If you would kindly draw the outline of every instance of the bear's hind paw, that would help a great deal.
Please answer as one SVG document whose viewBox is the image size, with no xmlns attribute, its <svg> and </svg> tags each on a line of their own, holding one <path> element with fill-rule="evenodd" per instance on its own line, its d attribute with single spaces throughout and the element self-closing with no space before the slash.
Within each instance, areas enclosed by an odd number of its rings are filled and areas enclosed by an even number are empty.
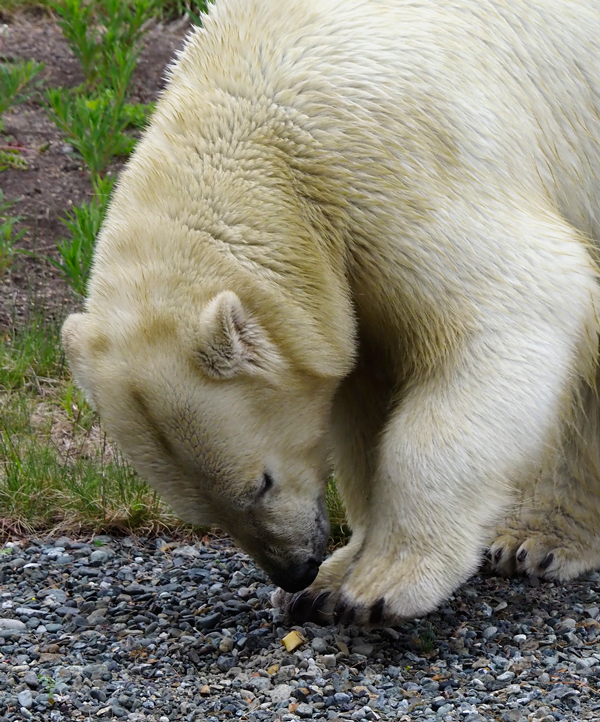
<svg viewBox="0 0 600 722">
<path fill-rule="evenodd" d="M 586 572 L 600 567 L 600 544 L 597 536 L 573 521 L 569 524 L 567 518 L 562 518 L 553 529 L 537 528 L 532 524 L 524 524 L 521 529 L 506 528 L 490 546 L 488 558 L 493 570 L 507 576 L 518 574 L 543 578 L 560 582 L 567 582 Z M 548 526 L 547 520 L 544 526 Z"/>
</svg>

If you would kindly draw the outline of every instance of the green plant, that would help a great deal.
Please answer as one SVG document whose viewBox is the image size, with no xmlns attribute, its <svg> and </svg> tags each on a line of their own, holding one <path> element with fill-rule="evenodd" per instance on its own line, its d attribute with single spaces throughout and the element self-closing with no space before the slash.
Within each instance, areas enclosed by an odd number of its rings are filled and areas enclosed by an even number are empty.
<svg viewBox="0 0 600 722">
<path fill-rule="evenodd" d="M 62 276 L 76 293 L 85 297 L 86 286 L 90 270 L 93 251 L 95 240 L 106 212 L 110 194 L 114 182 L 112 178 L 96 178 L 94 182 L 94 195 L 91 201 L 74 207 L 66 216 L 61 219 L 70 232 L 70 236 L 57 243 L 60 259 L 48 259 L 59 271 Z"/>
<path fill-rule="evenodd" d="M 413 643 L 417 651 L 423 654 L 430 654 L 435 648 L 437 640 L 435 630 L 431 622 L 426 621 L 423 626 L 419 634 L 413 637 Z"/>
<path fill-rule="evenodd" d="M 45 675 L 38 675 L 38 679 L 40 683 L 46 691 L 50 705 L 54 705 L 54 694 L 57 682 L 49 676 Z"/>
<path fill-rule="evenodd" d="M 34 80 L 44 65 L 31 60 L 32 61 L 19 61 L 13 64 L 5 63 L 0 63 L 0 116 L 9 108 L 25 101 L 32 96 L 37 89 L 38 85 Z"/>
<path fill-rule="evenodd" d="M 5 201 L 3 192 L 0 188 L 0 277 L 5 272 L 12 262 L 15 256 L 22 251 L 15 247 L 16 242 L 24 235 L 24 230 L 16 232 L 14 228 L 15 224 L 21 219 L 17 216 L 10 216 L 7 211 L 14 202 Z"/>
<path fill-rule="evenodd" d="M 113 91 L 107 89 L 97 96 L 74 96 L 60 89 L 49 89 L 47 95 L 50 106 L 49 114 L 56 124 L 82 156 L 93 177 L 103 175 L 112 157 L 129 155 L 136 140 L 122 132 L 131 123 L 131 117 L 123 111 L 122 99 L 116 97 Z"/>
<path fill-rule="evenodd" d="M 156 12 L 164 17 L 179 17 L 185 15 L 189 17 L 192 22 L 198 25 L 202 25 L 201 15 L 207 13 L 209 6 L 215 0 L 156 0 L 155 5 Z"/>
<path fill-rule="evenodd" d="M 89 406 L 86 401 L 83 393 L 75 384 L 73 379 L 69 379 L 65 384 L 60 386 L 55 395 L 56 403 L 59 408 L 63 409 L 71 423 L 84 430 L 89 431 L 96 418 L 95 412 Z"/>
<path fill-rule="evenodd" d="M 68 43 L 81 64 L 88 86 L 111 87 L 116 90 L 115 75 L 123 74 L 127 75 L 130 67 L 135 67 L 138 51 L 138 45 L 144 31 L 143 24 L 152 16 L 153 0 L 97 0 L 93 2 L 83 2 L 83 0 L 50 0 L 50 4 L 58 17 L 58 23 Z"/>
<path fill-rule="evenodd" d="M 349 527 L 347 523 L 344 507 L 335 483 L 335 479 L 330 479 L 327 486 L 326 495 L 326 505 L 330 522 L 330 537 L 334 545 L 338 545 L 343 543 L 348 540 L 350 533 Z"/>
<path fill-rule="evenodd" d="M 126 95 L 137 61 L 145 21 L 151 17 L 155 0 L 96 0 L 90 3 L 79 0 L 51 0 L 52 6 L 59 17 L 58 22 L 68 42 L 81 64 L 86 80 L 87 92 L 71 91 L 59 88 L 48 90 L 49 115 L 82 156 L 93 177 L 104 174 L 112 157 L 129 155 L 135 143 L 135 138 L 123 132 L 130 127 L 144 127 L 149 106 L 126 104 Z"/>
</svg>

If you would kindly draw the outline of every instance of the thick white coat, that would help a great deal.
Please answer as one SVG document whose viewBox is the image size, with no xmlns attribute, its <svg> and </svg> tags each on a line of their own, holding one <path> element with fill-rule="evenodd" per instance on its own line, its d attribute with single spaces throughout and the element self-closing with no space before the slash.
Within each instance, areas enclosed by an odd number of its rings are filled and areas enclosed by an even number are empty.
<svg viewBox="0 0 600 722">
<path fill-rule="evenodd" d="M 511 501 L 519 501 L 508 526 L 498 529 L 492 550 L 496 565 L 565 579 L 600 564 L 597 411 L 593 387 L 598 347 L 598 279 L 594 259 L 600 232 L 600 7 L 595 0 L 218 0 L 202 28 L 190 34 L 148 129 L 120 181 L 98 242 L 85 314 L 69 318 L 63 335 L 74 373 L 138 468 L 190 520 L 222 523 L 276 577 L 282 567 L 322 553 L 321 501 L 331 458 L 355 536 L 323 566 L 309 593 L 329 591 L 342 617 L 379 623 L 428 612 L 476 569 L 484 547 Z M 265 468 L 275 481 L 271 502 L 259 490 Z"/>
</svg>

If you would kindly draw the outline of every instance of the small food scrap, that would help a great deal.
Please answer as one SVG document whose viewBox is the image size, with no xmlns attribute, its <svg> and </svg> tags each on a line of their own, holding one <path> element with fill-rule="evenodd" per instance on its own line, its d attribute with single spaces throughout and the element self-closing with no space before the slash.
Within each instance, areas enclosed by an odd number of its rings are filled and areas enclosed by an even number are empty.
<svg viewBox="0 0 600 722">
<path fill-rule="evenodd" d="M 291 652 L 306 642 L 306 639 L 297 631 L 293 630 L 281 640 L 285 647 L 288 652 Z"/>
</svg>

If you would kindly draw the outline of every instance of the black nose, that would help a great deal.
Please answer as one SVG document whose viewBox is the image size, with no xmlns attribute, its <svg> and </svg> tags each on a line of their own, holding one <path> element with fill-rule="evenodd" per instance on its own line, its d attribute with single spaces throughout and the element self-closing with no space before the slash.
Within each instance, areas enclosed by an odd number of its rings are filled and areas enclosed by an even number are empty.
<svg viewBox="0 0 600 722">
<path fill-rule="evenodd" d="M 320 563 L 316 558 L 312 557 L 306 561 L 302 563 L 277 572 L 270 575 L 273 582 L 287 592 L 291 593 L 303 590 L 311 584 L 317 576 Z"/>
</svg>

